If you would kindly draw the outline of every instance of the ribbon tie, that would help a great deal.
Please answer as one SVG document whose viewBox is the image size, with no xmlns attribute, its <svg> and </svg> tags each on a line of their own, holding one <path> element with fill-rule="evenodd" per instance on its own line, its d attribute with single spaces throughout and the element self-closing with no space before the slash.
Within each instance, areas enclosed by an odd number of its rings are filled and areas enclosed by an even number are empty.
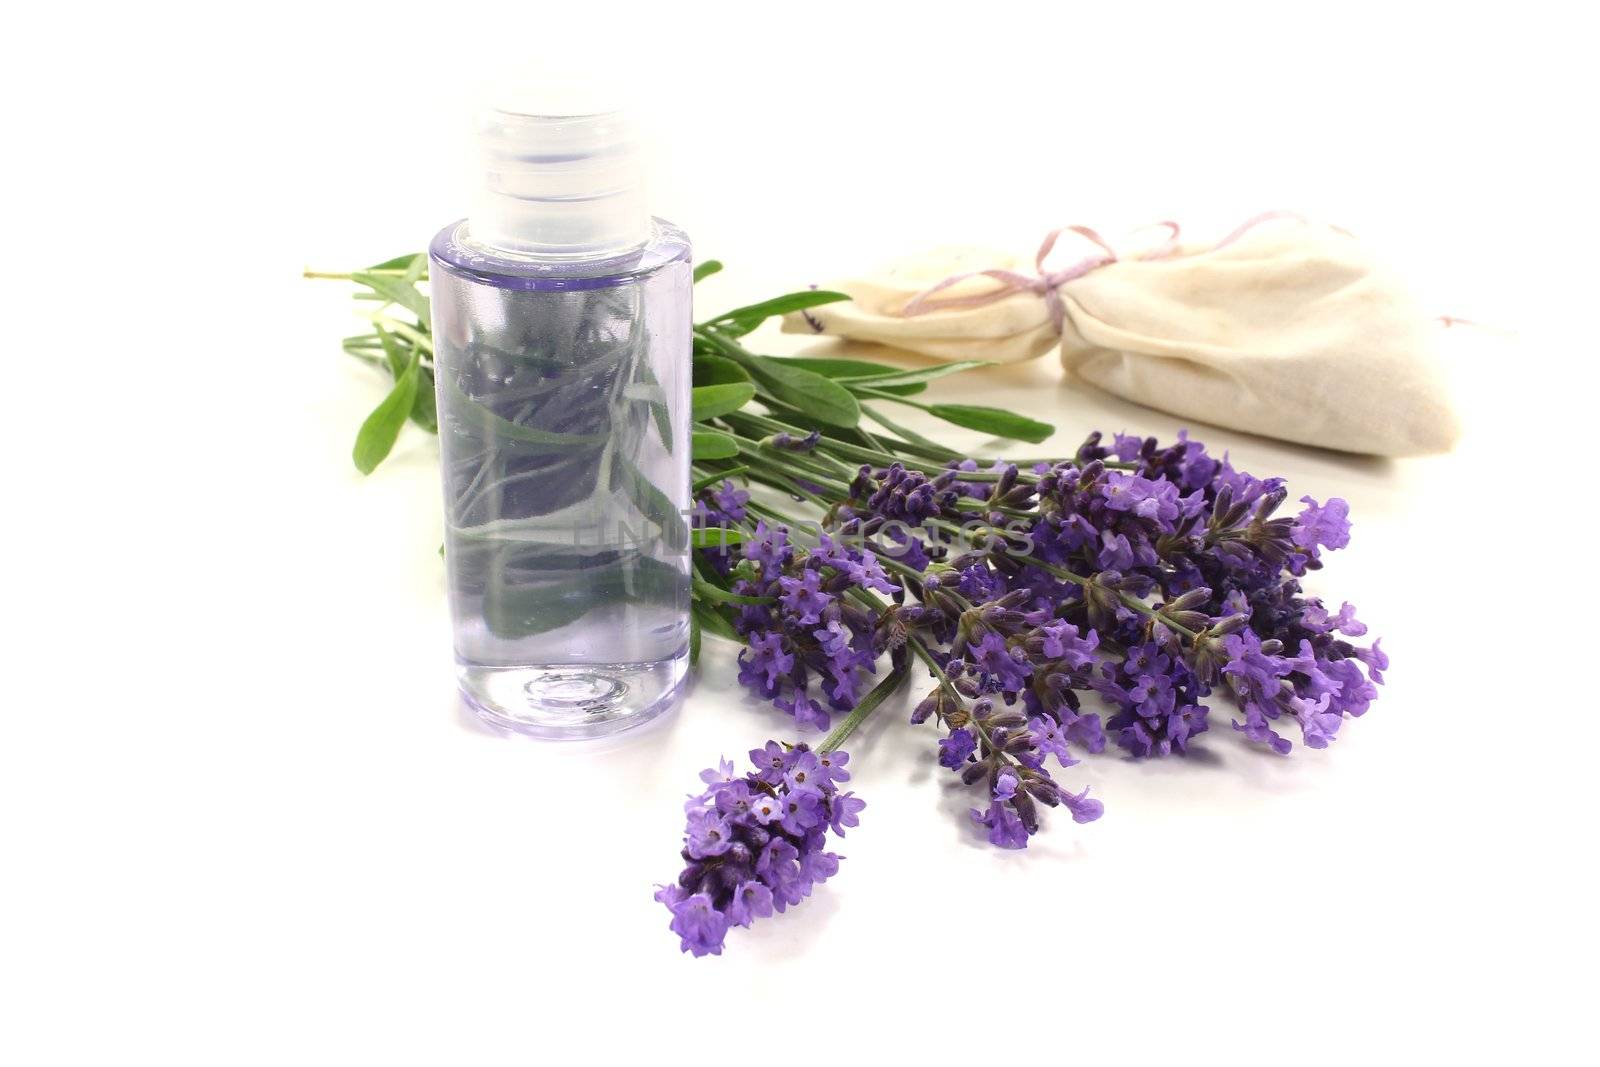
<svg viewBox="0 0 1600 1067">
<path fill-rule="evenodd" d="M 1066 309 L 1060 288 L 1067 283 L 1119 260 L 1116 251 L 1090 227 L 1073 225 L 1054 230 L 1046 235 L 1035 257 L 1036 275 L 1030 276 L 1006 269 L 992 269 L 962 273 L 947 278 L 913 296 L 897 314 L 904 318 L 946 309 L 983 307 L 1020 293 L 1033 293 L 1044 298 L 1054 332 L 1061 333 L 1064 329 Z M 1054 248 L 1059 237 L 1066 232 L 1077 233 L 1101 249 L 1064 270 L 1046 271 L 1045 261 Z M 1168 258 L 1178 252 L 1180 228 L 1176 222 L 1164 221 L 1152 225 L 1169 230 L 1168 240 L 1152 250 L 1130 257 L 1136 261 Z M 1275 218 L 1305 219 L 1290 212 L 1274 211 L 1261 214 L 1245 222 L 1208 251 L 1216 251 L 1234 242 L 1256 225 Z M 937 297 L 938 293 L 980 275 L 1002 283 L 996 288 L 972 295 Z"/>
</svg>

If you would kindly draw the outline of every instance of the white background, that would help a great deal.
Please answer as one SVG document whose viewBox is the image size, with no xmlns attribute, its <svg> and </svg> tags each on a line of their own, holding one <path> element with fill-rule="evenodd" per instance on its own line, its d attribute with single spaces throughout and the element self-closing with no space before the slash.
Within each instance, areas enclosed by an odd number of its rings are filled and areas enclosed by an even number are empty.
<svg viewBox="0 0 1600 1067">
<path fill-rule="evenodd" d="M 1594 640 L 1592 401 L 1595 261 L 1592 38 L 1568 6 L 1378 5 L 607 5 L 598 14 L 527 3 L 81 9 L 45 22 L 10 14 L 5 65 L 7 370 L 3 733 L 0 737 L 0 1059 L 7 1063 L 539 1063 L 626 1055 L 688 1062 L 1031 1057 L 1042 1062 L 1344 1062 L 1361 1055 L 1567 1062 L 1592 1057 Z M 1057 818 L 1024 854 L 977 843 L 922 731 L 889 706 L 851 744 L 867 810 L 839 877 L 791 914 L 733 934 L 721 959 L 680 957 L 650 886 L 676 874 L 681 800 L 701 767 L 784 732 L 784 721 L 731 685 L 732 648 L 709 645 L 700 680 L 679 714 L 603 746 L 556 746 L 494 736 L 459 713 L 452 696 L 433 441 L 409 429 L 388 464 L 363 481 L 347 460 L 354 429 L 383 388 L 336 345 L 355 323 L 340 285 L 300 281 L 302 266 L 346 269 L 417 248 L 463 210 L 465 110 L 486 73 L 558 61 L 625 72 L 649 89 L 656 206 L 729 268 L 698 295 L 713 310 L 939 243 L 972 239 L 1030 251 L 1045 229 L 1075 221 L 1112 233 L 1163 217 L 1219 228 L 1269 208 L 1292 208 L 1351 228 L 1402 269 L 1432 310 L 1475 321 L 1446 338 L 1469 431 L 1456 455 L 1395 462 L 1340 457 L 1194 424 L 1194 434 L 1247 469 L 1351 502 L 1355 539 L 1310 585 L 1358 605 L 1395 660 L 1384 698 L 1328 751 L 1275 760 L 1237 743 L 1219 708 L 1201 755 L 1183 762 L 1094 758 L 1066 775 L 1106 801 L 1106 818 L 1087 828 Z M 935 388 L 1055 420 L 1067 451 L 1092 427 L 1173 435 L 1176 420 L 1064 382 L 1049 360 Z"/>
</svg>

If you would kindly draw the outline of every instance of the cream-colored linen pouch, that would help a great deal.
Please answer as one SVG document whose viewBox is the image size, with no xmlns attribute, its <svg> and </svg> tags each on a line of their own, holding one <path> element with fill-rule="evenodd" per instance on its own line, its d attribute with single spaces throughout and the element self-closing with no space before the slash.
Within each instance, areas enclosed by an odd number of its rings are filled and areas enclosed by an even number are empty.
<svg viewBox="0 0 1600 1067">
<path fill-rule="evenodd" d="M 786 317 L 783 328 L 882 343 L 945 360 L 976 359 L 1007 362 L 1038 357 L 1057 345 L 1069 373 L 1117 395 L 1179 416 L 1296 442 L 1367 455 L 1404 456 L 1449 450 L 1460 432 L 1437 351 L 1439 323 L 1424 314 L 1396 279 L 1378 265 L 1358 241 L 1336 228 L 1274 213 L 1250 221 L 1222 241 L 1196 247 L 1180 241 L 1176 224 L 1162 223 L 1170 239 L 1141 248 L 1112 248 L 1087 228 L 1070 227 L 1090 254 L 1075 261 L 1051 234 L 1031 269 L 1017 257 L 982 249 L 942 249 L 827 286 L 853 298 Z"/>
</svg>

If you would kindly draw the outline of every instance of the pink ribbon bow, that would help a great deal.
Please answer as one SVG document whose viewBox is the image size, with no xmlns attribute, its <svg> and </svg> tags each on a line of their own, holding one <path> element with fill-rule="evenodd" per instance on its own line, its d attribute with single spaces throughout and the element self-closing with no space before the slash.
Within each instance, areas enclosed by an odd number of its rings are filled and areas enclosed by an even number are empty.
<svg viewBox="0 0 1600 1067">
<path fill-rule="evenodd" d="M 1059 334 L 1064 329 L 1065 307 L 1059 287 L 1100 268 L 1120 260 L 1115 250 L 1091 228 L 1074 225 L 1054 230 L 1047 234 L 1035 256 L 1037 275 L 1031 276 L 1004 269 L 993 269 L 963 273 L 949 277 L 914 295 L 898 313 L 903 318 L 945 309 L 982 307 L 1020 293 L 1031 292 L 1045 299 L 1053 329 Z M 1061 271 L 1046 271 L 1045 262 L 1062 233 L 1070 231 L 1084 237 L 1102 250 Z M 1178 251 L 1180 228 L 1176 222 L 1164 221 L 1152 225 L 1170 230 L 1167 241 L 1154 249 L 1131 258 L 1135 260 L 1153 260 L 1171 257 Z M 979 275 L 1001 282 L 999 287 L 978 294 L 937 298 L 935 294 Z M 1291 212 L 1271 211 L 1248 220 L 1208 251 L 1216 251 L 1236 241 L 1256 225 L 1277 218 L 1305 219 Z"/>
</svg>

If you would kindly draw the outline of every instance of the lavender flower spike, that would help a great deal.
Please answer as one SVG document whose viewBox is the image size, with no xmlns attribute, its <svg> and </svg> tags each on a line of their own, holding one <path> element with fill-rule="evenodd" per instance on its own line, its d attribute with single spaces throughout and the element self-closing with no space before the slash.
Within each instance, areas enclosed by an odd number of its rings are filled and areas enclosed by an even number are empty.
<svg viewBox="0 0 1600 1067">
<path fill-rule="evenodd" d="M 841 857 L 826 849 L 829 833 L 843 837 L 846 828 L 856 826 L 865 803 L 837 787 L 848 778 L 848 754 L 837 750 L 819 754 L 803 743 L 784 745 L 771 741 L 749 754 L 754 770 L 737 777 L 728 761 L 700 775 L 709 788 L 688 800 L 683 855 L 686 865 L 675 884 L 660 887 L 654 897 L 671 911 L 670 929 L 679 937 L 681 950 L 697 956 L 721 954 L 728 929 L 746 926 L 804 900 L 815 886 L 837 872 Z"/>
</svg>

